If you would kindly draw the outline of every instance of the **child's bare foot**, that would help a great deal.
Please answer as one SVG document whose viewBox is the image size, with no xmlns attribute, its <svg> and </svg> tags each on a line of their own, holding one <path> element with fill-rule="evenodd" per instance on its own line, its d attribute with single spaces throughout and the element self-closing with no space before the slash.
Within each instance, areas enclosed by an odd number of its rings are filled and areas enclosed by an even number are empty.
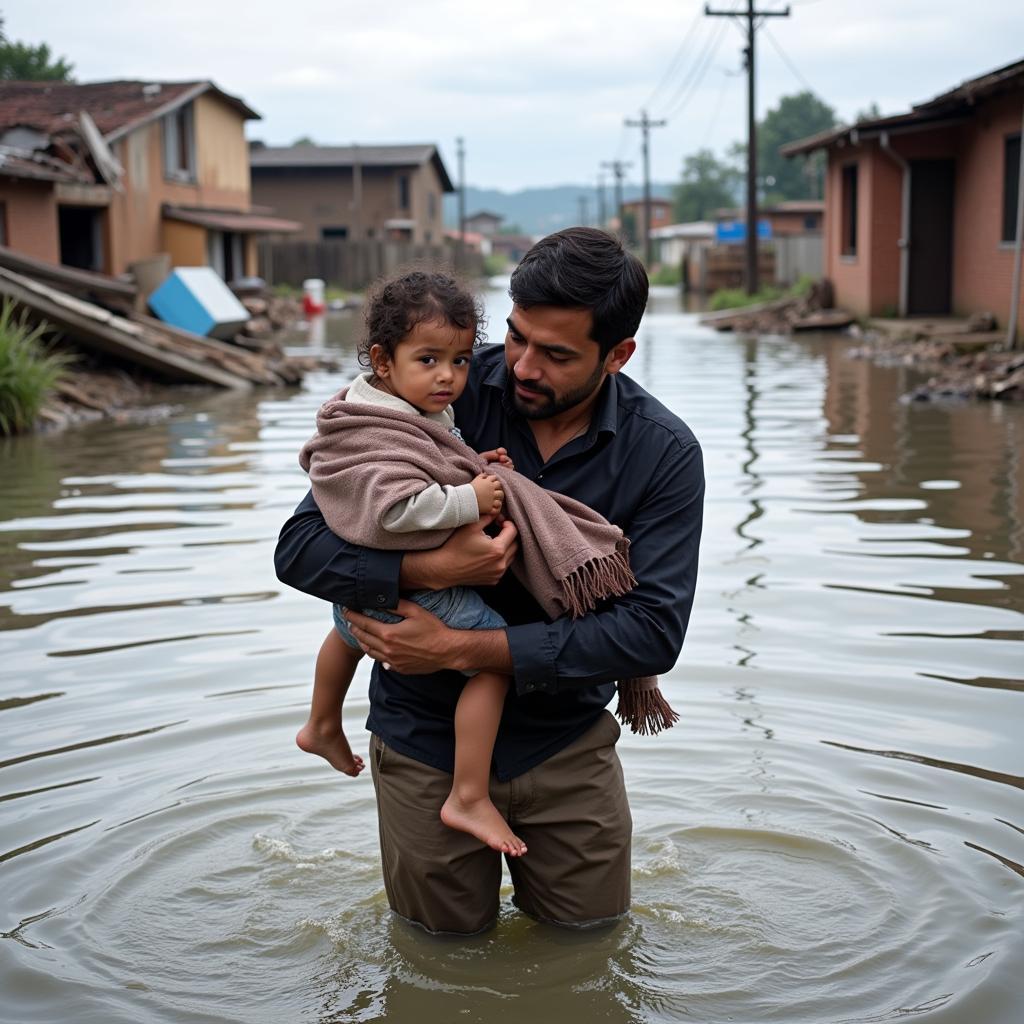
<svg viewBox="0 0 1024 1024">
<path fill-rule="evenodd" d="M 448 827 L 471 834 L 496 851 L 513 856 L 521 856 L 527 852 L 527 845 L 514 834 L 491 801 L 485 798 L 473 801 L 465 801 L 458 798 L 453 790 L 441 808 L 440 817 Z"/>
<path fill-rule="evenodd" d="M 337 770 L 354 778 L 365 768 L 364 760 L 359 756 L 352 753 L 350 746 L 340 727 L 321 726 L 309 720 L 296 735 L 296 743 L 303 751 L 323 757 Z"/>
</svg>

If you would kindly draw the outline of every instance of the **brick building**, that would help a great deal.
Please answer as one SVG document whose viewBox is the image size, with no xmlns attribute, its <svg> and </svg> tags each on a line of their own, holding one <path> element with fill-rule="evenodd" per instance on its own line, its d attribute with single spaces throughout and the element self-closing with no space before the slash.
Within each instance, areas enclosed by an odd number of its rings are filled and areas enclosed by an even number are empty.
<svg viewBox="0 0 1024 1024">
<path fill-rule="evenodd" d="M 838 303 L 860 314 L 936 315 L 989 311 L 1004 325 L 1009 317 L 1012 295 L 1024 101 L 1024 60 L 967 81 L 904 114 L 862 121 L 788 144 L 781 151 L 790 157 L 825 149 L 828 162 L 825 187 L 825 272 L 834 284 Z"/>
</svg>

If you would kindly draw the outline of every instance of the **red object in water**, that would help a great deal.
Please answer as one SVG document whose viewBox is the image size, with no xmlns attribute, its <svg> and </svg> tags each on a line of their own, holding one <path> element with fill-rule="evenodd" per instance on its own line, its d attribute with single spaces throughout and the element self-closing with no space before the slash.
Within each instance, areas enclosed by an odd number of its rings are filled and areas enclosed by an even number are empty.
<svg viewBox="0 0 1024 1024">
<path fill-rule="evenodd" d="M 316 301 L 312 296 L 307 293 L 303 297 L 303 308 L 306 315 L 311 316 L 324 313 L 326 309 L 325 303 Z"/>
</svg>

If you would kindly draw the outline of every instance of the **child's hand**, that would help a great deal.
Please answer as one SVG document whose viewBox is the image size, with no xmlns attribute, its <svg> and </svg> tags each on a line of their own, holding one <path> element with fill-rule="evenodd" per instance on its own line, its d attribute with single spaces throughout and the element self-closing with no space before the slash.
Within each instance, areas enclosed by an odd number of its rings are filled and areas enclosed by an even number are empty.
<svg viewBox="0 0 1024 1024">
<path fill-rule="evenodd" d="M 501 510 L 504 500 L 504 493 L 501 483 L 497 477 L 491 474 L 482 473 L 472 481 L 472 486 L 476 494 L 479 511 L 481 515 L 495 515 Z"/>
<path fill-rule="evenodd" d="M 514 465 L 507 453 L 507 451 L 503 446 L 499 448 L 480 453 L 480 457 L 487 463 L 497 463 L 511 470 L 514 470 Z"/>
</svg>

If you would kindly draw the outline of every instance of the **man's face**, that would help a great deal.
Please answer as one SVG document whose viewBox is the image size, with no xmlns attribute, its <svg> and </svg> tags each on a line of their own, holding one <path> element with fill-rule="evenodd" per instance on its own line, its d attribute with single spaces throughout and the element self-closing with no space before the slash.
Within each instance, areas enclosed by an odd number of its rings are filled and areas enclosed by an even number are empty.
<svg viewBox="0 0 1024 1024">
<path fill-rule="evenodd" d="M 514 305 L 509 317 L 505 345 L 509 397 L 517 411 L 527 419 L 548 419 L 572 408 L 591 397 L 603 382 L 606 372 L 597 342 L 591 339 L 592 315 L 589 310 L 567 309 L 548 306 L 535 306 L 525 310 Z"/>
</svg>

